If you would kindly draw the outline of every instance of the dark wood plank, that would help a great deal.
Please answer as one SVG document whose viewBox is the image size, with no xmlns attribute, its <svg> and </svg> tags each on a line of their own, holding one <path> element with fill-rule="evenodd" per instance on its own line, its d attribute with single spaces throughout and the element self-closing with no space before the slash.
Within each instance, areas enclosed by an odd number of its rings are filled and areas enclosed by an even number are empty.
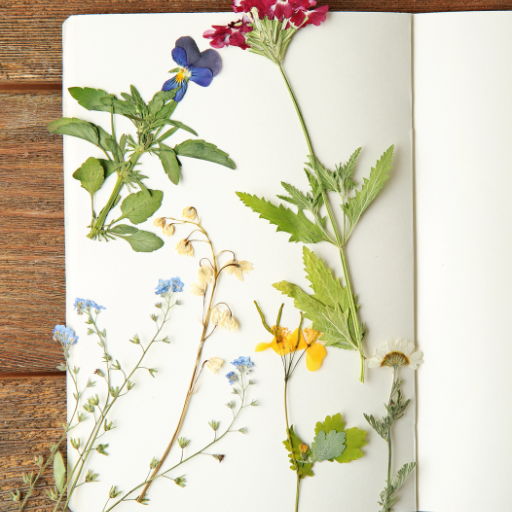
<svg viewBox="0 0 512 512">
<path fill-rule="evenodd" d="M 35 0 L 28 2 L 24 0 L 6 0 L 0 4 L 0 82 L 61 82 L 61 25 L 68 16 L 79 14 L 169 12 L 231 11 L 231 2 L 226 0 L 217 1 L 211 0 L 147 0 L 143 2 L 128 2 L 124 0 L 92 0 L 85 2 L 78 0 Z M 477 10 L 499 10 L 512 8 L 512 0 L 372 0 L 368 1 L 354 0 L 335 0 L 328 2 L 332 10 L 413 12 Z"/>
<path fill-rule="evenodd" d="M 0 512 L 15 512 L 18 508 L 15 503 L 9 500 L 9 495 L 12 490 L 19 489 L 22 493 L 26 492 L 27 486 L 22 479 L 22 473 L 38 470 L 33 461 L 35 456 L 41 455 L 46 459 L 50 452 L 50 443 L 55 443 L 61 436 L 63 432 L 61 424 L 66 421 L 66 403 L 65 374 L 59 373 L 54 376 L 49 376 L 34 378 L 0 378 L 0 423 L 2 427 L 0 431 Z M 44 490 L 54 485 L 51 470 L 41 481 L 39 488 L 34 494 L 26 509 L 28 511 L 51 511 L 53 507 Z M 61 453 L 65 454 L 65 446 Z"/>
<path fill-rule="evenodd" d="M 49 91 L 44 93 L 0 93 L 0 238 L 0 337 L 2 341 L 0 353 L 0 372 L 27 371 L 53 371 L 62 359 L 61 349 L 51 338 L 51 331 L 56 323 L 64 323 L 64 293 L 65 289 L 62 160 L 62 142 L 60 137 L 50 135 L 46 129 L 47 123 L 61 115 L 61 92 Z"/>
</svg>

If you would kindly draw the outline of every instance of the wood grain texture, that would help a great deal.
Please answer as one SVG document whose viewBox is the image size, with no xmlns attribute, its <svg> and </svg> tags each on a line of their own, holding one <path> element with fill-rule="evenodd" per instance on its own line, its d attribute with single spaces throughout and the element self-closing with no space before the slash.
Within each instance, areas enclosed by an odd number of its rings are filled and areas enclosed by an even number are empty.
<svg viewBox="0 0 512 512">
<path fill-rule="evenodd" d="M 62 359 L 61 348 L 50 338 L 54 324 L 65 322 L 64 299 L 65 288 L 62 159 L 62 137 L 51 135 L 46 130 L 47 123 L 61 115 L 61 92 L 49 91 L 44 93 L 0 93 L 0 236 L 2 241 L 0 247 L 0 372 L 53 371 Z"/>
<path fill-rule="evenodd" d="M 0 5 L 0 83 L 9 81 L 24 82 L 61 82 L 61 25 L 68 16 L 81 14 L 167 12 L 231 11 L 231 2 L 227 0 L 216 1 L 210 0 L 155 0 L 149 1 L 121 0 L 89 0 L 85 2 L 78 0 L 4 0 Z M 355 0 L 335 0 L 328 2 L 331 10 L 413 12 L 478 10 L 506 10 L 512 7 L 512 0 L 371 0 L 367 1 Z"/>
<path fill-rule="evenodd" d="M 66 421 L 65 378 L 63 372 L 51 377 L 48 376 L 28 379 L 0 378 L 0 425 L 0 512 L 15 512 L 19 508 L 9 498 L 10 491 L 18 488 L 23 494 L 28 487 L 22 480 L 22 473 L 35 471 L 34 456 L 42 455 L 46 459 L 50 452 L 49 446 L 60 438 L 63 432 L 61 424 Z M 34 494 L 26 509 L 28 511 L 52 511 L 51 501 L 46 497 L 44 489 L 54 486 L 51 470 L 42 480 L 38 490 Z M 65 450 L 60 451 L 65 456 Z"/>
</svg>

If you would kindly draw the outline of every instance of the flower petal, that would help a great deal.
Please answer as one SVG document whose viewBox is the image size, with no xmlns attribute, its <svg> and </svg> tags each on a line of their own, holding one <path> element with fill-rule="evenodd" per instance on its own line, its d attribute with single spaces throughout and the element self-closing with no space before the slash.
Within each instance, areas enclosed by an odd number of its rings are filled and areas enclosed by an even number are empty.
<svg viewBox="0 0 512 512">
<path fill-rule="evenodd" d="M 190 80 L 194 82 L 203 87 L 209 86 L 213 78 L 213 74 L 211 70 L 207 68 L 199 68 L 193 67 L 191 75 Z"/>
<path fill-rule="evenodd" d="M 163 85 L 162 90 L 165 91 L 169 91 L 178 87 L 178 83 L 175 78 L 176 77 L 173 77 L 165 82 Z"/>
<path fill-rule="evenodd" d="M 185 36 L 181 37 L 176 41 L 175 46 L 182 48 L 185 52 L 187 64 L 184 64 L 185 66 L 190 65 L 194 65 L 199 59 L 201 54 L 197 45 L 195 41 L 191 36 Z"/>
<path fill-rule="evenodd" d="M 185 94 L 187 90 L 188 86 L 188 82 L 185 80 L 184 79 L 181 83 L 181 87 L 176 93 L 174 99 L 174 101 L 178 102 L 181 101 Z"/>
<path fill-rule="evenodd" d="M 207 49 L 200 54 L 200 58 L 194 63 L 194 67 L 199 68 L 205 68 L 209 69 L 214 77 L 220 72 L 221 66 L 221 60 L 220 56 L 218 52 L 212 49 Z"/>
<path fill-rule="evenodd" d="M 306 361 L 307 367 L 309 371 L 316 371 L 322 366 L 323 360 L 326 356 L 327 352 L 324 346 L 320 344 L 316 343 L 307 349 L 306 357 Z"/>
<path fill-rule="evenodd" d="M 173 60 L 179 65 L 183 67 L 188 67 L 189 63 L 187 61 L 187 55 L 186 51 L 182 48 L 177 46 L 177 47 L 173 48 L 172 52 L 171 53 Z"/>
<path fill-rule="evenodd" d="M 272 344 L 271 343 L 267 343 L 263 342 L 261 343 L 260 343 L 256 346 L 255 351 L 258 352 L 263 351 L 269 348 L 272 348 Z"/>
</svg>

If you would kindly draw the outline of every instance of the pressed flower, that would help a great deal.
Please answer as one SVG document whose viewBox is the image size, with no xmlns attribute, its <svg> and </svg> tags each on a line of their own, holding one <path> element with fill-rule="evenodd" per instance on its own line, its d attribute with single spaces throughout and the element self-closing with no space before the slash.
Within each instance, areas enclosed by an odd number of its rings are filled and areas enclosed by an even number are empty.
<svg viewBox="0 0 512 512">
<path fill-rule="evenodd" d="M 317 339 L 323 334 L 310 328 L 305 328 L 300 334 L 300 339 L 298 328 L 291 333 L 286 328 L 280 327 L 278 336 L 274 335 L 273 340 L 269 343 L 259 343 L 256 347 L 256 351 L 262 351 L 271 348 L 277 353 L 282 356 L 298 350 L 306 350 L 306 364 L 309 371 L 316 371 L 320 368 L 327 353 L 325 347 Z M 276 330 L 275 325 L 272 329 L 275 334 Z"/>
<path fill-rule="evenodd" d="M 368 368 L 385 367 L 397 368 L 407 366 L 414 370 L 418 369 L 418 365 L 424 362 L 422 351 L 414 351 L 414 343 L 401 339 L 390 342 L 386 342 L 374 350 L 373 357 L 368 359 Z"/>
<path fill-rule="evenodd" d="M 250 359 L 250 357 L 246 356 L 240 356 L 240 357 L 231 362 L 231 364 L 235 366 L 238 369 L 242 368 L 243 369 L 249 369 L 254 367 L 256 365 Z"/>
<path fill-rule="evenodd" d="M 229 46 L 236 46 L 242 49 L 247 49 L 251 47 L 246 43 L 245 34 L 253 30 L 252 27 L 250 18 L 245 14 L 242 19 L 228 24 L 227 26 L 222 26 L 214 25 L 211 29 L 204 32 L 203 36 L 208 39 L 211 39 L 210 45 L 215 48 L 221 48 Z"/>
<path fill-rule="evenodd" d="M 236 319 L 232 315 L 229 311 L 225 310 L 221 310 L 218 308 L 213 308 L 211 315 L 211 322 L 216 326 L 222 329 L 233 331 L 237 331 L 238 327 L 238 323 Z"/>
<path fill-rule="evenodd" d="M 194 82 L 203 87 L 209 86 L 215 76 L 219 73 L 221 66 L 221 60 L 219 54 L 214 50 L 210 49 L 200 52 L 195 41 L 189 35 L 178 39 L 172 52 L 172 57 L 179 67 L 172 70 L 171 72 L 178 72 L 175 76 L 164 83 L 162 90 L 167 91 L 178 89 L 174 98 L 176 102 L 180 102 L 187 90 L 189 81 Z"/>
<path fill-rule="evenodd" d="M 53 331 L 53 340 L 60 342 L 65 346 L 73 345 L 77 343 L 78 337 L 73 330 L 63 325 L 56 325 Z"/>
<path fill-rule="evenodd" d="M 159 295 L 167 293 L 170 289 L 173 292 L 182 292 L 184 284 L 179 277 L 174 277 L 167 280 L 159 279 L 158 285 L 155 290 L 155 294 Z"/>
<path fill-rule="evenodd" d="M 179 255 L 192 256 L 194 256 L 194 249 L 191 242 L 186 239 L 183 239 L 178 242 L 176 249 Z"/>
<path fill-rule="evenodd" d="M 174 224 L 168 224 L 163 227 L 163 234 L 167 236 L 171 236 L 173 235 L 175 231 L 175 227 Z"/>
<path fill-rule="evenodd" d="M 206 363 L 207 368 L 215 374 L 217 373 L 219 369 L 223 366 L 224 362 L 224 360 L 220 358 L 216 357 L 211 357 L 213 358 L 208 359 Z"/>
<path fill-rule="evenodd" d="M 203 296 L 206 292 L 207 284 L 203 282 L 196 282 L 198 283 L 193 283 L 190 289 L 190 293 L 194 295 L 201 296 Z"/>
<path fill-rule="evenodd" d="M 207 283 L 211 283 L 213 278 L 214 273 L 212 268 L 208 266 L 201 266 L 199 270 L 198 271 L 198 279 L 200 282 Z"/>
<path fill-rule="evenodd" d="M 226 271 L 230 274 L 234 274 L 241 282 L 243 279 L 243 275 L 248 273 L 249 271 L 253 270 L 253 266 L 250 262 L 244 261 L 230 260 L 225 266 Z"/>
<path fill-rule="evenodd" d="M 187 220 L 192 221 L 197 218 L 197 211 L 195 207 L 187 207 L 183 209 L 182 213 L 182 217 Z"/>
<path fill-rule="evenodd" d="M 166 224 L 166 221 L 164 217 L 158 217 L 160 218 L 156 218 L 153 223 L 154 226 L 160 228 L 164 228 Z"/>
<path fill-rule="evenodd" d="M 91 300 L 76 298 L 74 303 L 74 307 L 77 312 L 77 314 L 81 315 L 87 308 L 90 308 L 90 311 L 94 309 L 96 313 L 99 313 L 101 309 L 102 310 L 106 308 L 104 307 L 99 305 L 95 302 Z"/>
<path fill-rule="evenodd" d="M 226 374 L 226 378 L 228 378 L 230 385 L 238 381 L 238 375 L 234 372 L 228 372 L 230 373 Z"/>
</svg>

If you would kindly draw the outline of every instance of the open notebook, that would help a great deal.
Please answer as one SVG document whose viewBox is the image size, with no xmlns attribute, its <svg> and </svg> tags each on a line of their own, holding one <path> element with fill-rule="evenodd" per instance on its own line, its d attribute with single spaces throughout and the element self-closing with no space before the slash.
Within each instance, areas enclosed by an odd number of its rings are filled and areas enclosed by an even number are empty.
<svg viewBox="0 0 512 512">
<path fill-rule="evenodd" d="M 512 160 L 512 13 L 418 14 L 330 13 L 322 27 L 308 27 L 295 35 L 284 64 L 300 103 L 318 156 L 327 167 L 346 160 L 356 148 L 363 146 L 356 176 L 359 183 L 389 145 L 396 145 L 392 175 L 348 244 L 352 280 L 369 330 L 365 340 L 368 356 L 381 342 L 398 337 L 416 341 L 426 360 L 417 373 L 404 369 L 405 394 L 414 401 L 395 431 L 395 468 L 417 459 L 417 473 L 405 484 L 395 512 L 506 510 L 509 504 L 506 477 L 512 473 L 512 441 L 505 428 L 510 422 L 512 302 L 511 220 Z M 198 457 L 179 470 L 188 477 L 185 490 L 167 481 L 157 481 L 150 490 L 152 510 L 217 510 L 239 507 L 251 512 L 292 510 L 295 478 L 285 461 L 281 362 L 271 351 L 255 353 L 256 343 L 269 340 L 252 302 L 257 300 L 272 318 L 284 298 L 270 285 L 285 278 L 307 288 L 302 261 L 302 244 L 288 244 L 288 238 L 240 203 L 236 190 L 270 198 L 281 192 L 280 181 L 306 185 L 303 165 L 308 151 L 293 108 L 275 65 L 263 58 L 232 47 L 220 51 L 224 67 L 208 89 L 192 84 L 174 116 L 229 153 L 237 166 L 236 171 L 189 158 L 178 187 L 171 184 L 156 157 L 143 156 L 142 169 L 151 188 L 165 191 L 160 215 L 178 217 L 185 206 L 195 206 L 218 249 L 231 249 L 255 268 L 243 281 L 226 280 L 219 298 L 233 305 L 241 325 L 238 333 L 224 333 L 205 346 L 205 357 L 218 356 L 228 361 L 247 355 L 256 363 L 252 395 L 261 405 L 246 411 L 238 426 L 248 428 L 248 436 L 234 435 L 219 449 L 227 455 L 221 464 L 208 457 Z M 73 356 L 85 377 L 97 368 L 102 355 L 72 308 L 75 297 L 91 298 L 107 308 L 100 320 L 108 332 L 110 351 L 128 367 L 139 355 L 129 340 L 136 331 L 142 337 L 151 337 L 154 288 L 159 280 L 179 276 L 185 284 L 184 305 L 174 312 L 168 329 L 172 344 L 159 346 L 150 354 L 147 366 L 159 369 L 156 380 L 141 372 L 134 391 L 112 411 L 118 429 L 103 436 L 110 456 L 94 455 L 89 464 L 101 481 L 79 487 L 70 505 L 74 512 L 101 511 L 112 484 L 126 490 L 146 477 L 149 462 L 163 453 L 179 416 L 197 346 L 201 299 L 188 293 L 197 271 L 197 259 L 181 257 L 174 251 L 180 235 L 167 239 L 164 248 L 152 253 L 134 253 L 125 242 L 99 243 L 86 239 L 90 199 L 71 175 L 96 150 L 83 140 L 65 136 L 64 151 L 68 323 L 80 337 Z M 81 117 L 109 129 L 109 114 L 84 110 L 66 91 L 73 86 L 100 88 L 119 95 L 134 84 L 147 101 L 160 89 L 174 66 L 170 52 L 179 36 L 193 36 L 202 50 L 209 46 L 201 34 L 212 25 L 234 21 L 232 13 L 109 15 L 71 17 L 64 25 L 64 117 Z M 318 420 L 341 411 L 348 424 L 368 431 L 364 457 L 350 464 L 322 464 L 317 470 L 321 478 L 305 479 L 301 501 L 303 511 L 375 512 L 386 475 L 387 446 L 367 424 L 362 413 L 382 415 L 392 376 L 386 369 L 368 370 L 366 384 L 358 384 L 357 353 L 330 348 L 321 370 L 312 374 L 302 364 L 291 381 L 291 409 L 295 424 L 309 436 Z M 209 420 L 227 421 L 230 387 L 223 374 L 207 376 L 194 400 L 181 433 L 198 445 L 210 437 Z M 313 249 L 341 276 L 341 266 L 332 249 L 318 243 Z M 296 326 L 299 314 L 287 299 L 282 324 Z M 118 131 L 133 131 L 127 120 L 119 120 Z M 133 511 L 138 505 L 129 501 L 118 508 Z M 68 447 L 71 462 L 77 452 Z"/>
</svg>

